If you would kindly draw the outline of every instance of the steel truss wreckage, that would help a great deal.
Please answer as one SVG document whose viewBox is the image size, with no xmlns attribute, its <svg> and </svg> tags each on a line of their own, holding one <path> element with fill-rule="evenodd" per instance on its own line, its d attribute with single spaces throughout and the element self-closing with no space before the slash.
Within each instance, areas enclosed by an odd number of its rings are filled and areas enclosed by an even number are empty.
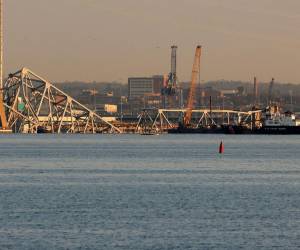
<svg viewBox="0 0 300 250">
<path fill-rule="evenodd" d="M 4 105 L 6 109 L 7 119 L 8 126 L 15 132 L 36 133 L 40 132 L 57 133 L 121 133 L 121 130 L 65 93 L 50 83 L 28 69 L 24 68 L 14 74 L 10 74 L 4 85 L 3 90 Z"/>
<path fill-rule="evenodd" d="M 193 116 L 193 127 L 195 128 L 211 126 L 224 125 L 247 125 L 251 128 L 262 112 L 262 110 L 246 111 L 227 110 L 217 109 L 195 109 L 190 112 Z M 179 118 L 184 116 L 188 109 L 144 109 L 139 116 L 139 120 L 136 128 L 136 132 L 143 130 L 158 132 L 163 132 L 169 129 L 176 128 L 178 127 L 178 122 Z"/>
</svg>

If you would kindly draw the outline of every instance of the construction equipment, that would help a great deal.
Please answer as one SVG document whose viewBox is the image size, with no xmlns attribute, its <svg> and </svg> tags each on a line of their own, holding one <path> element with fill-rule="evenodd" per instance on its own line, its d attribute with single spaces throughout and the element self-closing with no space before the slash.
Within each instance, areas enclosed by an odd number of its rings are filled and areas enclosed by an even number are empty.
<svg viewBox="0 0 300 250">
<path fill-rule="evenodd" d="M 4 130 L 8 129 L 6 116 L 5 111 L 4 105 L 3 102 L 3 97 L 2 88 L 0 91 L 0 115 L 1 125 L 1 129 Z"/>
<path fill-rule="evenodd" d="M 171 70 L 168 76 L 168 78 L 164 87 L 162 91 L 164 95 L 171 96 L 169 95 L 173 95 L 176 93 L 177 81 L 177 49 L 178 47 L 174 45 L 171 48 Z"/>
<path fill-rule="evenodd" d="M 8 128 L 4 105 L 3 102 L 3 17 L 2 6 L 3 8 L 2 0 L 0 0 L 0 116 L 1 126 L 2 130 L 6 130 Z"/>
<path fill-rule="evenodd" d="M 187 107 L 186 111 L 184 115 L 183 125 L 186 127 L 190 126 L 192 114 L 192 111 L 194 107 L 195 97 L 196 86 L 198 74 L 200 78 L 200 63 L 202 47 L 201 46 L 197 46 L 195 54 L 192 72 L 192 76 L 189 94 Z"/>
<path fill-rule="evenodd" d="M 164 81 L 163 87 L 161 92 L 162 94 L 163 99 L 163 103 L 164 109 L 165 107 L 174 105 L 174 99 L 176 99 L 177 90 L 178 86 L 177 71 L 177 46 L 173 45 L 171 48 L 171 70 L 170 72 Z"/>
</svg>

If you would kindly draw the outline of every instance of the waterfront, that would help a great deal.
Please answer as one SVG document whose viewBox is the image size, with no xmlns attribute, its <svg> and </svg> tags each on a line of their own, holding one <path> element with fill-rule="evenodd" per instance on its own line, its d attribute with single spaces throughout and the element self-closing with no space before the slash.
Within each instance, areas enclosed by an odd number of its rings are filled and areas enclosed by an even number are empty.
<svg viewBox="0 0 300 250">
<path fill-rule="evenodd" d="M 291 249 L 300 248 L 300 200 L 299 196 L 300 180 L 300 136 L 176 135 L 144 136 L 136 135 L 0 135 L 0 249 L 171 249 L 233 249 L 246 248 L 251 249 L 272 248 Z M 225 145 L 225 155 L 218 155 L 218 146 L 222 139 Z"/>
</svg>

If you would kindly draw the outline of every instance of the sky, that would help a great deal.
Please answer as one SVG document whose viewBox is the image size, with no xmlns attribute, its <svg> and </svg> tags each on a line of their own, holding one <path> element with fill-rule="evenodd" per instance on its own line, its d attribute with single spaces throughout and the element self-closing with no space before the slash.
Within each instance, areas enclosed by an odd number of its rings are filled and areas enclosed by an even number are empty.
<svg viewBox="0 0 300 250">
<path fill-rule="evenodd" d="M 249 81 L 255 76 L 261 81 L 269 81 L 272 77 L 281 82 L 300 83 L 300 0 L 157 0 L 4 0 L 4 70 L 6 75 L 23 67 L 27 67 L 52 82 L 73 81 L 110 81 L 127 82 L 127 78 L 133 76 L 149 76 L 157 74 L 167 74 L 170 70 L 170 47 L 174 44 L 178 46 L 178 77 L 180 81 L 190 80 L 195 47 L 199 44 L 203 46 L 201 62 L 201 77 L 202 81 L 223 79 Z"/>
</svg>

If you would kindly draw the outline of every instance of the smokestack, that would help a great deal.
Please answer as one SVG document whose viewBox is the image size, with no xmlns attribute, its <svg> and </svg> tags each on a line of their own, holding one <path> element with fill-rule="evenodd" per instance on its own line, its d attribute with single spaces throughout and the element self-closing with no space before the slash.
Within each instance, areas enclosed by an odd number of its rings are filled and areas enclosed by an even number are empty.
<svg viewBox="0 0 300 250">
<path fill-rule="evenodd" d="M 273 88 L 275 80 L 273 77 L 272 79 L 269 86 L 268 97 L 268 103 L 270 106 L 272 102 Z"/>
<path fill-rule="evenodd" d="M 253 99 L 254 103 L 254 107 L 255 106 L 258 104 L 259 100 L 258 101 L 259 97 L 258 82 L 256 77 L 254 77 L 254 84 L 253 95 L 254 101 Z"/>
</svg>

